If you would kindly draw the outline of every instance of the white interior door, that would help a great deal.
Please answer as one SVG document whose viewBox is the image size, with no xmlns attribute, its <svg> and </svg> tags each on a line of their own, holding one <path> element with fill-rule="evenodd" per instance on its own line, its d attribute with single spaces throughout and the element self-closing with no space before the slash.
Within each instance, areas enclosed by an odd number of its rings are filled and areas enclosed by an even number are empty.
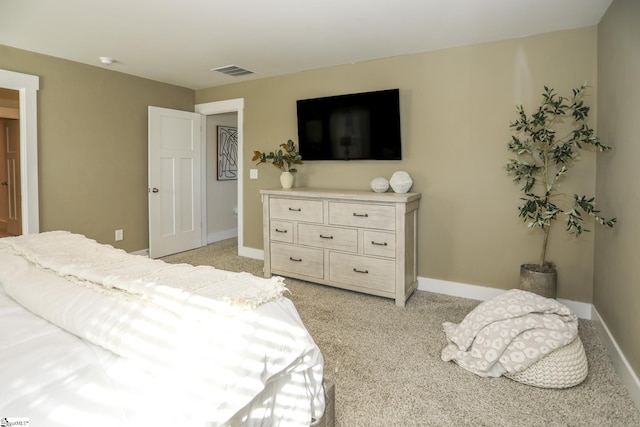
<svg viewBox="0 0 640 427">
<path fill-rule="evenodd" d="M 201 114 L 149 106 L 149 253 L 150 257 L 155 258 L 196 248 L 202 246 L 202 190 L 201 186 L 202 162 L 202 118 Z"/>
<path fill-rule="evenodd" d="M 8 197 L 8 207 L 7 232 L 14 235 L 22 235 L 21 194 L 20 153 L 20 137 L 19 120 L 9 119 L 4 120 L 5 144 L 5 153 L 7 177 Z"/>
<path fill-rule="evenodd" d="M 7 146 L 5 139 L 6 137 L 4 119 L 0 118 L 0 222 L 4 222 L 6 224 L 9 214 L 8 206 L 9 202 L 7 166 L 6 156 Z"/>
</svg>

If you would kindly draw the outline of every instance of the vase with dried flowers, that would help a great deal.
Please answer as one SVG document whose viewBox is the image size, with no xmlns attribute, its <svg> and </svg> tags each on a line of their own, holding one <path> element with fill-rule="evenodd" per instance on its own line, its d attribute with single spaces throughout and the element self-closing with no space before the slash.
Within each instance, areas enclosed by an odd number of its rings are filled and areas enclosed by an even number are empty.
<svg viewBox="0 0 640 427">
<path fill-rule="evenodd" d="M 303 164 L 302 158 L 297 151 L 295 144 L 292 140 L 288 140 L 287 143 L 280 144 L 279 148 L 276 150 L 268 153 L 255 150 L 252 161 L 257 161 L 256 165 L 259 165 L 263 163 L 271 162 L 274 166 L 282 171 L 280 178 L 282 187 L 286 189 L 293 187 L 294 173 L 298 171 L 295 165 Z"/>
</svg>

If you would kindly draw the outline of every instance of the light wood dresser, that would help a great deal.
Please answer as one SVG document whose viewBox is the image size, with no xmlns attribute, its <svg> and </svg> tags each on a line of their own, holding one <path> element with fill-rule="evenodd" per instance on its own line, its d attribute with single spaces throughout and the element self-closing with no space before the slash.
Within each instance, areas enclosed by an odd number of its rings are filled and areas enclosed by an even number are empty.
<svg viewBox="0 0 640 427">
<path fill-rule="evenodd" d="M 264 243 L 264 273 L 266 277 L 276 274 L 346 289 L 395 299 L 396 305 L 403 306 L 417 286 L 417 211 L 421 195 L 417 193 L 377 193 L 369 191 L 353 191 L 300 188 L 261 190 L 263 209 Z"/>
</svg>

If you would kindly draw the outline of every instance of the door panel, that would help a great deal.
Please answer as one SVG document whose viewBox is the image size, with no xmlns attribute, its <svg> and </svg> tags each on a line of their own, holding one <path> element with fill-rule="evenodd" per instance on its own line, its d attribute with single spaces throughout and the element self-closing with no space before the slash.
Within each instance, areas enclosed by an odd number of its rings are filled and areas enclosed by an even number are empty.
<svg viewBox="0 0 640 427">
<path fill-rule="evenodd" d="M 6 231 L 6 223 L 9 214 L 8 207 L 9 200 L 8 191 L 7 158 L 6 160 L 7 152 L 5 122 L 4 118 L 0 118 L 0 220 L 3 224 L 2 231 Z"/>
<path fill-rule="evenodd" d="M 176 180 L 175 175 L 175 163 L 173 158 L 160 158 L 160 174 L 159 178 L 161 182 L 161 188 L 164 190 L 155 197 L 160 197 L 160 206 L 162 215 L 160 215 L 161 223 L 161 236 L 167 236 L 176 233 L 174 209 L 176 205 L 175 196 L 175 190 L 174 185 Z"/>
<path fill-rule="evenodd" d="M 180 193 L 182 196 L 182 203 L 180 203 L 182 221 L 181 222 L 181 232 L 193 232 L 196 228 L 194 211 L 193 207 L 195 206 L 194 193 L 194 180 L 196 179 L 200 180 L 200 176 L 199 172 L 196 178 L 195 173 L 194 158 L 182 158 L 180 161 L 180 171 L 182 175 L 179 181 L 181 188 Z"/>
<path fill-rule="evenodd" d="M 20 141 L 19 120 L 11 119 L 6 119 L 4 128 L 5 136 L 6 162 L 8 194 L 8 207 L 7 232 L 14 235 L 22 235 L 21 196 L 20 159 Z"/>
<path fill-rule="evenodd" d="M 202 148 L 201 131 L 201 114 L 155 107 L 149 107 L 149 245 L 150 257 L 155 258 L 196 248 L 202 246 L 201 218 L 202 214 L 201 167 Z"/>
</svg>

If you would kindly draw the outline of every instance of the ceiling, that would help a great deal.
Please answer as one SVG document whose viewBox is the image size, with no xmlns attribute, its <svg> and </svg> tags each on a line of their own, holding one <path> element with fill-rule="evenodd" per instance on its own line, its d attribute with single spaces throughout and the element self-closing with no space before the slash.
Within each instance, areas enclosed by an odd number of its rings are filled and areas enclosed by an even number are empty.
<svg viewBox="0 0 640 427">
<path fill-rule="evenodd" d="M 0 44 L 49 55 L 194 89 L 198 89 L 254 79 L 382 58 L 594 25 L 600 20 L 613 0 L 256 0 L 1 0 L 0 5 Z M 234 64 L 255 73 L 235 78 L 210 69 Z M 98 58 L 103 56 L 115 59 L 112 65 L 101 64 Z"/>
</svg>

